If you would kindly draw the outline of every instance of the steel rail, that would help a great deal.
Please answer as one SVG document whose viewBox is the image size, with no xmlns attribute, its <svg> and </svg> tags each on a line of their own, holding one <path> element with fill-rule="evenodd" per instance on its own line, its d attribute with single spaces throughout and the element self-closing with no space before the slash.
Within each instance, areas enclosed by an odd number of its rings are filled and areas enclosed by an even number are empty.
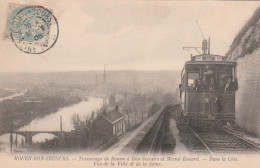
<svg viewBox="0 0 260 168">
<path fill-rule="evenodd" d="M 161 118 L 159 117 L 160 122 L 159 120 L 160 123 L 159 126 L 158 126 L 154 137 L 148 152 L 148 155 L 150 155 L 154 150 L 155 145 L 157 140 L 156 140 L 158 136 L 159 131 L 161 127 L 164 117 L 165 111 L 165 109 L 163 110 L 161 116 L 162 114 Z"/>
<path fill-rule="evenodd" d="M 260 151 L 260 147 L 245 139 L 227 130 L 223 128 L 220 128 L 221 130 L 233 136 L 242 141 L 244 141 L 242 142 L 246 144 L 244 145 L 249 145 L 249 146 L 254 148 L 258 151 Z"/>
<path fill-rule="evenodd" d="M 244 144 L 245 145 L 254 150 L 259 151 L 260 151 L 260 147 L 245 139 L 223 128 L 220 128 L 218 129 L 228 134 L 229 135 L 234 137 L 240 141 L 240 143 Z M 211 155 L 213 156 L 214 154 L 208 146 L 200 136 L 191 128 L 190 129 L 192 132 L 200 141 Z"/>
<path fill-rule="evenodd" d="M 199 135 L 191 128 L 190 128 L 192 132 L 200 141 L 211 155 L 214 156 L 213 152 L 212 152 L 205 142 L 204 143 L 203 139 L 201 139 Z"/>
</svg>

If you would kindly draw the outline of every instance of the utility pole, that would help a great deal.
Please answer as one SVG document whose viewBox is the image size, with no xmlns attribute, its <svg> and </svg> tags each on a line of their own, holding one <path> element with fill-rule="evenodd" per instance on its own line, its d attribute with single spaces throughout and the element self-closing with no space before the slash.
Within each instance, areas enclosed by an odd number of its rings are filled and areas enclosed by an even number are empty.
<svg viewBox="0 0 260 168">
<path fill-rule="evenodd" d="M 10 150 L 12 154 L 12 149 L 13 139 L 13 135 L 11 131 L 10 134 Z"/>
<path fill-rule="evenodd" d="M 203 39 L 202 44 L 202 48 L 203 54 L 206 54 L 208 49 L 207 50 L 208 45 L 207 44 L 207 40 Z"/>
<path fill-rule="evenodd" d="M 10 127 L 10 150 L 12 154 L 13 146 L 13 122 L 11 122 Z"/>
<path fill-rule="evenodd" d="M 15 141 L 16 147 L 16 149 L 18 144 L 17 137 L 17 133 L 16 136 Z"/>
<path fill-rule="evenodd" d="M 60 116 L 60 130 L 61 138 L 63 136 L 63 132 L 62 123 L 62 116 Z"/>
</svg>

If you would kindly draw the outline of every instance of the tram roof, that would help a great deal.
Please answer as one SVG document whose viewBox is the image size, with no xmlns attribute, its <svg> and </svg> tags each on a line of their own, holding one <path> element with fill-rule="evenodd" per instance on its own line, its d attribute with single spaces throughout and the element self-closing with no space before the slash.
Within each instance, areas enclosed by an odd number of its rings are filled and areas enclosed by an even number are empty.
<svg viewBox="0 0 260 168">
<path fill-rule="evenodd" d="M 185 62 L 185 66 L 188 65 L 201 65 L 205 64 L 206 65 L 211 65 L 209 64 L 214 65 L 236 65 L 237 63 L 236 62 L 232 62 L 220 61 L 187 61 Z"/>
<path fill-rule="evenodd" d="M 192 57 L 191 60 L 192 61 L 186 61 L 182 71 L 181 73 L 183 73 L 184 70 L 187 65 L 230 65 L 235 66 L 238 64 L 235 62 L 230 62 L 222 60 L 223 61 L 199 61 L 195 60 L 195 57 L 200 56 L 216 57 L 222 57 L 224 56 L 216 55 L 211 55 L 203 54 L 201 55 L 197 55 Z"/>
<path fill-rule="evenodd" d="M 206 54 L 200 54 L 202 55 L 198 55 L 192 56 L 190 61 L 186 61 L 185 64 L 186 65 L 194 64 L 194 65 L 198 64 L 202 65 L 200 64 L 205 64 L 210 65 L 208 64 L 217 65 L 236 65 L 236 62 L 228 62 L 222 59 L 225 57 L 220 55 Z M 202 58 L 205 58 L 205 60 L 202 60 Z"/>
</svg>

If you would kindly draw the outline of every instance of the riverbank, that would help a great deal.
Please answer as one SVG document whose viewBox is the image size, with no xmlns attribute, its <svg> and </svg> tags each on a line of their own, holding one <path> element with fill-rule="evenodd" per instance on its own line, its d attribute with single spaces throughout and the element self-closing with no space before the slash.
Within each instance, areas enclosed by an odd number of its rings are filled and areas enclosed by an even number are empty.
<svg viewBox="0 0 260 168">
<path fill-rule="evenodd" d="M 49 114 L 57 112 L 61 108 L 67 107 L 81 102 L 82 98 L 76 94 L 72 94 L 68 92 L 57 91 L 52 93 L 47 91 L 43 89 L 39 90 L 28 91 L 22 95 L 8 99 L 2 100 L 0 103 L 0 132 L 3 133 L 9 132 L 11 130 L 15 130 L 28 124 L 34 120 L 38 118 L 42 118 Z"/>
<path fill-rule="evenodd" d="M 102 99 L 94 97 L 88 97 L 88 100 L 84 100 L 80 102 L 67 107 L 60 108 L 57 112 L 44 116 L 45 117 L 35 119 L 28 124 L 18 129 L 20 131 L 60 131 L 60 116 L 62 116 L 62 130 L 66 132 L 72 132 L 67 134 L 63 138 L 67 137 L 68 140 L 75 141 L 76 133 L 74 130 L 74 124 L 71 120 L 76 113 L 82 123 L 85 123 L 85 120 L 91 116 L 94 111 L 98 111 L 102 104 Z M 45 151 L 43 148 L 46 148 L 47 151 L 51 149 L 42 146 L 41 142 L 43 143 L 47 141 L 53 142 L 49 140 L 55 139 L 56 136 L 51 134 L 45 133 L 39 133 L 32 137 L 33 144 L 29 145 L 25 144 L 25 137 L 18 134 L 17 139 L 17 148 L 15 144 L 16 138 L 16 134 L 13 134 L 13 152 L 21 153 L 22 152 L 36 152 Z M 1 151 L 9 153 L 10 151 L 10 134 L 5 134 L 0 137 L 0 143 L 3 143 L 0 146 Z"/>
</svg>

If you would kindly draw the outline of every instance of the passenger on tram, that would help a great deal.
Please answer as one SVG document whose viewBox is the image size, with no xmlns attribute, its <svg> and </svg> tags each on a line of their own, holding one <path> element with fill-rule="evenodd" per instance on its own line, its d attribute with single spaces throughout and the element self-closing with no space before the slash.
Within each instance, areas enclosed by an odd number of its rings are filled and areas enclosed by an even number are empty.
<svg viewBox="0 0 260 168">
<path fill-rule="evenodd" d="M 200 92 L 204 90 L 203 89 L 202 79 L 200 78 L 196 80 L 196 86 L 195 84 L 196 91 Z"/>
<path fill-rule="evenodd" d="M 225 92 L 232 91 L 236 90 L 235 89 L 235 85 L 233 81 L 232 83 L 232 77 L 229 77 L 226 84 L 225 88 Z"/>
<path fill-rule="evenodd" d="M 180 98 L 182 94 L 182 84 L 179 84 Z"/>
<path fill-rule="evenodd" d="M 204 91 L 208 90 L 208 87 L 209 85 L 207 81 L 206 77 L 204 77 L 202 83 L 202 90 Z"/>
<path fill-rule="evenodd" d="M 215 78 L 211 78 L 210 80 L 209 87 L 209 91 L 213 91 L 217 90 L 217 85 L 214 79 Z"/>
<path fill-rule="evenodd" d="M 225 78 L 221 78 L 223 79 L 220 79 L 220 83 L 218 88 L 220 92 L 221 91 L 224 91 L 225 89 Z"/>
</svg>

